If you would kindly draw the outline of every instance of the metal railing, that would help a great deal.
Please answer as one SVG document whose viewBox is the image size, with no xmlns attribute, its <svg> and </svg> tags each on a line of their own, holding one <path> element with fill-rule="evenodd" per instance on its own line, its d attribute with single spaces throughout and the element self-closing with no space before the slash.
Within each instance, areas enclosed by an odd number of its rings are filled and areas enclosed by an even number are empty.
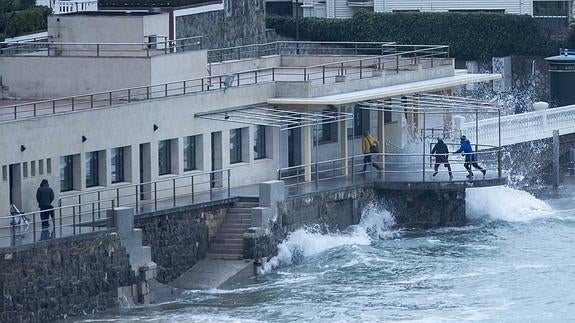
<svg viewBox="0 0 575 323">
<path fill-rule="evenodd" d="M 106 219 L 106 212 L 115 208 L 115 200 L 111 199 L 102 199 L 102 200 L 56 207 L 52 209 L 13 214 L 13 215 L 0 217 L 0 223 L 9 223 L 6 225 L 0 225 L 0 247 L 10 246 L 33 243 L 45 240 L 70 236 L 101 230 L 100 220 Z M 46 217 L 52 214 L 49 218 L 42 220 L 41 213 L 46 213 Z"/>
<path fill-rule="evenodd" d="M 159 41 L 154 38 L 150 38 L 150 41 L 139 43 L 83 43 L 61 42 L 6 42 L 0 43 L 0 56 L 72 56 L 101 57 L 147 57 L 172 53 L 179 51 L 189 51 L 202 49 L 202 36 L 197 36 L 171 40 L 164 36 L 160 37 L 165 39 Z"/>
<path fill-rule="evenodd" d="M 448 58 L 449 52 L 449 46 L 412 46 L 390 45 L 388 49 L 391 53 L 380 56 L 374 56 L 304 67 L 275 67 L 243 71 L 225 75 L 218 75 L 159 84 L 61 98 L 0 107 L 0 122 L 75 111 L 89 109 L 107 107 L 139 101 L 183 95 L 194 93 L 225 89 L 231 87 L 274 82 L 278 81 L 291 82 L 310 82 L 314 84 L 329 84 L 343 81 L 379 77 L 384 73 L 389 74 L 397 74 L 407 71 L 412 71 L 420 66 L 425 69 L 440 66 L 448 66 L 452 64 L 452 60 Z M 403 47 L 407 50 L 397 50 Z"/>
<path fill-rule="evenodd" d="M 67 204 L 79 204 L 89 201 L 99 201 L 103 199 L 113 199 L 117 207 L 134 207 L 136 214 L 184 205 L 194 204 L 199 201 L 211 201 L 216 197 L 221 198 L 230 197 L 231 191 L 230 181 L 232 172 L 229 168 L 215 171 L 179 176 L 175 176 L 154 181 L 134 184 L 129 184 L 95 190 L 85 191 L 79 193 L 60 196 L 58 200 L 58 205 L 63 206 Z"/>
<path fill-rule="evenodd" d="M 424 153 L 371 153 L 372 162 L 382 169 L 378 169 L 365 159 L 366 155 L 359 155 L 322 161 L 279 169 L 277 175 L 279 180 L 284 180 L 288 186 L 308 185 L 318 190 L 321 182 L 337 179 L 342 179 L 345 184 L 377 180 L 385 182 L 429 182 L 438 181 L 438 177 L 433 177 L 436 154 Z M 474 153 L 478 162 L 487 172 L 489 178 L 503 178 L 501 158 L 502 148 L 488 145 L 478 145 L 481 150 Z M 465 167 L 465 154 L 455 154 L 451 153 L 449 162 L 454 176 L 454 180 L 470 180 L 463 175 L 468 173 Z M 459 144 L 447 143 L 448 146 L 459 147 Z"/>
<path fill-rule="evenodd" d="M 353 56 L 364 55 L 376 56 L 387 54 L 383 46 L 395 45 L 395 42 L 325 42 L 299 41 L 277 41 L 268 43 L 256 44 L 208 50 L 208 62 L 211 63 L 235 60 L 260 58 L 265 56 L 280 55 L 353 55 Z"/>
</svg>

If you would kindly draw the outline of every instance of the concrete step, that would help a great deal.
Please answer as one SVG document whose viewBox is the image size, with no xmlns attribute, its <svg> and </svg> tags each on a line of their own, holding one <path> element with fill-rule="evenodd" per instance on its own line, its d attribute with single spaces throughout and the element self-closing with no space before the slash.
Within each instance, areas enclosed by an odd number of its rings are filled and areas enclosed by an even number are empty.
<svg viewBox="0 0 575 323">
<path fill-rule="evenodd" d="M 244 230 L 250 227 L 252 225 L 249 223 L 229 223 L 224 222 L 220 227 L 220 230 L 225 229 L 244 229 Z"/>
<path fill-rule="evenodd" d="M 239 228 L 233 227 L 235 228 L 220 228 L 217 235 L 222 234 L 237 234 L 241 235 L 245 232 L 247 228 Z"/>
<path fill-rule="evenodd" d="M 219 236 L 215 238 L 212 243 L 225 244 L 243 245 L 243 238 L 240 236 L 231 238 L 225 237 L 219 237 Z"/>
<path fill-rule="evenodd" d="M 241 202 L 236 202 L 234 203 L 234 207 L 246 208 L 257 207 L 259 206 L 259 202 L 243 202 L 239 201 Z"/>
<path fill-rule="evenodd" d="M 251 214 L 251 208 L 229 208 L 226 214 Z"/>
<path fill-rule="evenodd" d="M 243 255 L 241 254 L 222 254 L 212 253 L 208 253 L 207 256 L 208 259 L 212 259 L 229 260 L 241 260 L 243 259 Z"/>
<path fill-rule="evenodd" d="M 227 218 L 223 221 L 222 225 L 230 224 L 235 225 L 251 225 L 251 219 L 237 219 L 233 218 L 229 219 Z"/>
<path fill-rule="evenodd" d="M 241 245 L 220 244 L 219 244 L 213 243 L 209 250 L 210 253 L 243 253 L 243 246 Z"/>
<path fill-rule="evenodd" d="M 241 233 L 224 233 L 218 232 L 214 240 L 219 239 L 243 239 L 243 232 Z"/>
</svg>

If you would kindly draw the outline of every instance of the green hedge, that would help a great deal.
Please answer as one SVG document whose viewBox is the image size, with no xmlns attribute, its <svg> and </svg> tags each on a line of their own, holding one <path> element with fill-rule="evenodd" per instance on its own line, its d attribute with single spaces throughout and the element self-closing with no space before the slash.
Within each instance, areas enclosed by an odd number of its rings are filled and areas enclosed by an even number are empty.
<svg viewBox="0 0 575 323">
<path fill-rule="evenodd" d="M 492 57 L 505 56 L 513 54 L 522 55 L 545 55 L 549 53 L 552 46 L 556 52 L 556 47 L 548 43 L 540 34 L 532 17 L 525 15 L 511 15 L 487 13 L 376 13 L 360 10 L 353 18 L 349 19 L 300 18 L 299 25 L 300 40 L 351 41 L 393 41 L 403 44 L 438 44 L 449 45 L 452 57 L 463 59 L 475 59 L 484 60 Z M 267 28 L 274 28 L 279 35 L 295 38 L 296 30 L 296 22 L 295 17 L 269 16 L 267 20 Z"/>
<path fill-rule="evenodd" d="M 4 13 L 0 13 L 0 41 L 3 41 L 5 37 L 11 37 L 36 31 L 47 29 L 47 17 L 51 12 L 50 8 L 42 6 L 36 6 L 38 7 L 33 7 L 23 10 Z"/>
</svg>

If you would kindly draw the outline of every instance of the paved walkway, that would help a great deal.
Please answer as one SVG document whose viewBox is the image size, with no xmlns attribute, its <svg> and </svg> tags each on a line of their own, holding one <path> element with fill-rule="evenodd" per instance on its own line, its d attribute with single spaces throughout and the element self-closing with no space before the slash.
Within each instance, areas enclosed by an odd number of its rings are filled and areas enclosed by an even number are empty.
<svg viewBox="0 0 575 323">
<path fill-rule="evenodd" d="M 235 276 L 243 272 L 249 272 L 251 275 L 252 261 L 236 260 L 227 260 L 205 259 L 200 261 L 189 270 L 173 281 L 168 284 L 171 286 L 179 289 L 192 290 L 216 289 Z"/>
</svg>

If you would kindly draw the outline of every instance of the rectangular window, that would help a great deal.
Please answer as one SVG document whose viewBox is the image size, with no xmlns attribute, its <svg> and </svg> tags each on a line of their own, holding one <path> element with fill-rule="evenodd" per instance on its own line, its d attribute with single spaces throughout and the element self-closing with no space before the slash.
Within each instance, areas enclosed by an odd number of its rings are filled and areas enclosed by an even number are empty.
<svg viewBox="0 0 575 323">
<path fill-rule="evenodd" d="M 89 152 L 85 154 L 85 159 L 86 181 L 86 187 L 90 187 L 99 186 L 99 156 L 98 152 Z"/>
<path fill-rule="evenodd" d="M 8 174 L 7 170 L 7 166 L 5 165 L 3 166 L 2 167 L 2 179 L 3 181 L 7 181 L 8 180 L 7 175 L 8 177 L 7 172 Z"/>
<path fill-rule="evenodd" d="M 125 156 L 124 151 L 124 147 L 115 148 L 111 149 L 111 182 L 114 183 L 125 182 L 124 169 L 125 171 L 124 164 L 124 160 Z"/>
<path fill-rule="evenodd" d="M 60 157 L 60 184 L 61 192 L 64 192 L 73 190 L 73 155 L 66 156 Z M 47 165 L 50 165 L 50 159 L 47 159 Z"/>
<path fill-rule="evenodd" d="M 261 125 L 257 125 L 255 129 L 254 136 L 254 160 L 266 158 L 266 127 Z"/>
<path fill-rule="evenodd" d="M 189 171 L 197 169 L 196 160 L 196 140 L 197 136 L 189 136 L 184 138 L 183 147 L 184 169 L 184 171 Z"/>
<path fill-rule="evenodd" d="M 234 129 L 230 130 L 230 164 L 238 163 L 242 162 L 242 130 L 243 129 L 239 128 L 238 129 Z"/>
<path fill-rule="evenodd" d="M 26 178 L 28 177 L 28 164 L 29 163 L 25 162 L 23 164 L 23 177 Z"/>
<path fill-rule="evenodd" d="M 44 173 L 44 160 L 38 160 L 38 171 L 39 175 L 43 175 Z"/>
<path fill-rule="evenodd" d="M 172 173 L 171 160 L 171 140 L 161 140 L 158 145 L 158 159 L 159 175 L 166 175 Z"/>
<path fill-rule="evenodd" d="M 36 176 L 36 163 L 35 161 L 31 161 L 30 164 L 31 169 L 30 167 L 31 178 L 32 177 Z"/>
<path fill-rule="evenodd" d="M 47 174 L 51 174 L 52 167 L 51 166 L 51 158 L 47 158 L 46 161 L 46 172 Z"/>
</svg>

